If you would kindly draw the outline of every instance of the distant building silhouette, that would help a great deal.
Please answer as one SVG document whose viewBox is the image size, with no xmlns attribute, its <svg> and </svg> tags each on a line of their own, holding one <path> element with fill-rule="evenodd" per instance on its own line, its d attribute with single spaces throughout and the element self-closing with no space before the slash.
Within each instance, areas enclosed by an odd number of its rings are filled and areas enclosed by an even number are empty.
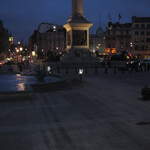
<svg viewBox="0 0 150 150">
<path fill-rule="evenodd" d="M 134 16 L 133 18 L 132 16 L 132 35 L 133 49 L 135 54 L 140 55 L 146 55 L 144 56 L 149 55 L 150 57 L 150 17 L 138 17 Z"/>
<path fill-rule="evenodd" d="M 115 23 L 109 22 L 107 27 L 106 29 L 105 44 L 105 48 L 107 49 L 111 49 L 115 48 L 117 51 L 118 52 L 126 51 L 129 52 L 134 55 L 138 55 L 144 57 L 150 57 L 150 17 L 134 17 L 136 16 L 132 17 L 132 22 L 130 23 L 121 23 L 117 22 Z"/>
<path fill-rule="evenodd" d="M 9 48 L 9 34 L 8 30 L 4 27 L 3 23 L 0 19 L 0 53 L 1 57 L 2 55 L 7 53 Z"/>
<path fill-rule="evenodd" d="M 129 51 L 131 49 L 130 45 L 131 41 L 131 36 L 132 24 L 130 23 L 126 23 L 122 24 L 118 22 L 116 23 L 109 22 L 107 28 L 106 35 L 105 44 L 105 48 L 110 49 L 116 48 L 117 52 Z"/>
<path fill-rule="evenodd" d="M 96 29 L 96 34 L 90 34 L 90 51 L 99 53 L 103 53 L 105 48 L 105 33 L 101 27 L 98 27 L 97 31 Z"/>
</svg>

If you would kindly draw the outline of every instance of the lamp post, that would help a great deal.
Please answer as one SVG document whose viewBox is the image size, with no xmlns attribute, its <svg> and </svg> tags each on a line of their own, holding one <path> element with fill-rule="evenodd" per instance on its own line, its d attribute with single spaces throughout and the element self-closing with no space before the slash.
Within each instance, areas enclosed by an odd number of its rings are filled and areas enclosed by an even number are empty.
<svg viewBox="0 0 150 150">
<path fill-rule="evenodd" d="M 32 61 L 34 62 L 35 59 L 34 59 L 36 56 L 36 52 L 34 51 L 32 51 Z"/>
<path fill-rule="evenodd" d="M 52 74 L 52 70 L 51 66 L 48 66 L 47 68 L 47 72 L 50 74 Z"/>
<path fill-rule="evenodd" d="M 20 49 L 16 48 L 17 60 L 17 64 L 19 61 L 19 50 Z"/>
<path fill-rule="evenodd" d="M 84 70 L 81 68 L 80 68 L 78 73 L 79 75 L 80 81 L 82 81 Z"/>
</svg>

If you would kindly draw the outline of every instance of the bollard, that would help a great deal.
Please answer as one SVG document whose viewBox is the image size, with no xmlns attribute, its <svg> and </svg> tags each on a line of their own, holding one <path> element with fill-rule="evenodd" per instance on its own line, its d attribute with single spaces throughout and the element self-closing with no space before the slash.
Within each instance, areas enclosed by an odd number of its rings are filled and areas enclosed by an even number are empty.
<svg viewBox="0 0 150 150">
<path fill-rule="evenodd" d="M 114 70 L 114 74 L 117 74 L 117 67 L 115 65 Z"/>
<path fill-rule="evenodd" d="M 79 75 L 80 80 L 82 83 L 83 77 L 84 69 L 79 69 L 78 73 Z"/>
<path fill-rule="evenodd" d="M 108 74 L 108 67 L 105 67 L 105 69 L 104 73 L 107 74 Z"/>
<path fill-rule="evenodd" d="M 141 93 L 143 100 L 150 100 L 150 88 L 146 85 L 143 89 L 142 87 Z"/>
<path fill-rule="evenodd" d="M 95 74 L 98 74 L 98 69 L 99 68 L 95 67 Z"/>
<path fill-rule="evenodd" d="M 88 69 L 86 67 L 85 69 L 85 74 L 89 73 L 88 72 Z"/>
<path fill-rule="evenodd" d="M 69 71 L 67 67 L 65 73 L 68 74 L 69 74 Z"/>
<path fill-rule="evenodd" d="M 76 66 L 75 68 L 75 72 L 77 75 L 78 71 L 78 68 Z"/>
<path fill-rule="evenodd" d="M 57 72 L 59 75 L 60 71 L 60 68 L 58 66 L 57 68 Z"/>
</svg>

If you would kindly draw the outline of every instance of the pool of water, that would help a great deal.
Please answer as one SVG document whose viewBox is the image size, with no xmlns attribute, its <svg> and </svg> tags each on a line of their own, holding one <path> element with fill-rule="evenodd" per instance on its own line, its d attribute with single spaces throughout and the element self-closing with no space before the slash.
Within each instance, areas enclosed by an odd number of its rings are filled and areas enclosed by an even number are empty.
<svg viewBox="0 0 150 150">
<path fill-rule="evenodd" d="M 19 74 L 15 74 L 17 75 L 0 75 L 0 92 L 19 92 L 24 91 L 31 90 L 30 86 L 31 84 L 35 84 L 38 83 L 36 78 L 33 76 L 23 76 Z M 55 82 L 60 81 L 60 78 L 56 77 L 46 77 L 44 82 L 47 83 L 51 83 Z"/>
</svg>

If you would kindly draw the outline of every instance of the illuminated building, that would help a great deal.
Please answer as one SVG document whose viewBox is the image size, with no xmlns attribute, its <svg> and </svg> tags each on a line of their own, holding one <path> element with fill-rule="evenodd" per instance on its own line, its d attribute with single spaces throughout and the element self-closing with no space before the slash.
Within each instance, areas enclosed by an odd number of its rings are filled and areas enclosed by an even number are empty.
<svg viewBox="0 0 150 150">
<path fill-rule="evenodd" d="M 95 52 L 102 54 L 104 52 L 105 46 L 105 33 L 101 27 L 100 27 L 96 30 L 96 34 L 90 34 L 90 51 Z"/>
<path fill-rule="evenodd" d="M 85 18 L 83 12 L 84 14 L 83 7 L 83 0 L 72 0 L 72 16 L 68 19 L 67 24 L 64 25 L 65 28 L 67 32 L 66 37 L 67 41 L 66 45 L 68 50 L 75 49 L 89 49 L 89 30 L 92 26 L 92 23 L 91 23 Z"/>
<path fill-rule="evenodd" d="M 117 51 L 118 52 L 126 51 L 133 55 L 144 57 L 150 57 L 150 17 L 134 17 L 136 16 L 132 17 L 132 22 L 130 23 L 123 23 L 123 24 L 118 22 L 116 23 L 109 22 L 108 25 L 106 32 L 105 46 L 106 50 L 115 48 Z"/>
<path fill-rule="evenodd" d="M 14 44 L 14 37 L 10 36 L 9 38 L 9 42 L 10 44 Z"/>
<path fill-rule="evenodd" d="M 67 22 L 64 26 L 64 27 L 66 30 L 66 49 L 67 53 L 61 58 L 61 62 L 62 61 L 66 63 L 75 63 L 84 62 L 95 61 L 95 57 L 92 57 L 92 54 L 90 50 L 90 42 L 89 38 L 90 34 L 89 35 L 90 29 L 93 25 L 92 23 L 85 18 L 83 8 L 83 0 L 72 0 L 72 14 L 67 21 Z"/>
<path fill-rule="evenodd" d="M 127 52 L 131 51 L 131 30 L 132 24 L 130 23 L 126 23 L 122 24 L 118 22 L 116 23 L 109 22 L 108 25 L 106 33 L 105 42 L 105 47 L 108 51 L 108 49 L 112 50 L 110 49 L 116 49 L 117 53 L 118 52 L 129 51 Z"/>
<path fill-rule="evenodd" d="M 29 49 L 31 52 L 35 50 L 38 55 L 38 57 L 47 57 L 47 56 L 49 52 L 53 52 L 60 53 L 64 51 L 66 47 L 66 32 L 64 28 L 60 25 L 45 23 L 41 23 L 38 27 L 38 29 L 34 31 L 34 32 L 31 36 L 29 40 Z"/>
<path fill-rule="evenodd" d="M 88 21 L 84 16 L 83 5 L 83 0 L 72 0 L 72 16 L 68 19 L 67 24 L 64 25 L 65 28 L 67 32 L 66 37 L 66 38 L 67 43 L 66 43 L 68 51 L 75 49 L 73 50 L 77 49 L 82 51 L 84 49 L 89 49 L 89 30 L 92 26 L 93 24 Z"/>
<path fill-rule="evenodd" d="M 141 55 L 146 57 L 150 57 L 150 17 L 134 17 L 136 16 L 132 17 L 132 39 L 133 53 L 137 55 Z"/>
</svg>

